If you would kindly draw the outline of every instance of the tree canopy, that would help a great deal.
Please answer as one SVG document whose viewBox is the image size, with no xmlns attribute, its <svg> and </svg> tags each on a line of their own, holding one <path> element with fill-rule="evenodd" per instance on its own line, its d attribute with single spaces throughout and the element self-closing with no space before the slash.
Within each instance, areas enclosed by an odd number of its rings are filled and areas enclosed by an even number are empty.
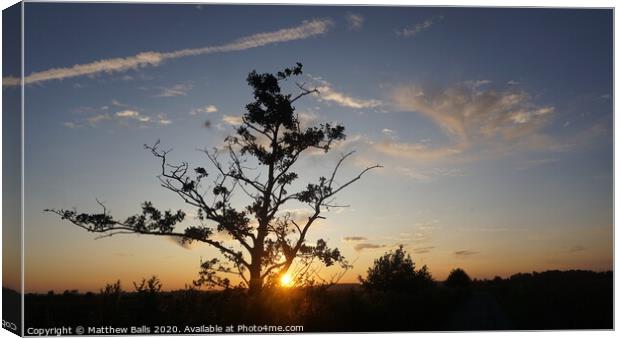
<svg viewBox="0 0 620 338">
<path fill-rule="evenodd" d="M 426 265 L 416 271 L 415 264 L 408 253 L 404 249 L 401 244 L 396 250 L 385 253 L 383 256 L 375 260 L 373 266 L 368 268 L 366 278 L 359 278 L 365 288 L 374 290 L 385 291 L 416 291 L 426 287 L 433 283 L 432 277 Z"/>
</svg>

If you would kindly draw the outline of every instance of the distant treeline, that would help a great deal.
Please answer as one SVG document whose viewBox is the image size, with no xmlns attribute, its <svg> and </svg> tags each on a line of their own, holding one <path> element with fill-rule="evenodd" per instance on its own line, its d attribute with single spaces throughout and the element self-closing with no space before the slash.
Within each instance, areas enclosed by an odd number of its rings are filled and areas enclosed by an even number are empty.
<svg viewBox="0 0 620 338">
<path fill-rule="evenodd" d="M 417 283 L 415 288 L 392 290 L 351 284 L 328 287 L 276 288 L 267 290 L 259 296 L 250 297 L 243 290 L 201 291 L 192 288 L 162 293 L 160 283 L 154 281 L 133 287 L 138 291 L 126 292 L 122 290 L 120 283 L 108 284 L 98 293 L 81 294 L 70 290 L 60 294 L 26 294 L 26 327 L 83 326 L 101 326 L 174 325 L 178 326 L 211 324 L 226 325 L 239 324 L 304 325 L 304 332 L 408 331 L 490 329 L 542 330 L 547 329 L 613 329 L 613 273 L 585 271 L 549 271 L 538 273 L 520 273 L 505 279 L 497 277 L 491 280 L 470 280 L 463 275 L 450 282 Z"/>
<path fill-rule="evenodd" d="M 613 329 L 613 271 L 598 272 L 579 270 L 562 271 L 554 270 L 538 273 L 518 273 L 506 279 L 499 278 L 474 282 L 475 288 L 492 294 L 497 300 L 513 323 L 515 329 Z"/>
</svg>

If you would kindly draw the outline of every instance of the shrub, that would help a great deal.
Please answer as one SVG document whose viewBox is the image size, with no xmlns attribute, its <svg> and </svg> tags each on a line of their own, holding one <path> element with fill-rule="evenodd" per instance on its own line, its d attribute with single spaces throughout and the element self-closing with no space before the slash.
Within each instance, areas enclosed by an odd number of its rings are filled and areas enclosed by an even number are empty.
<svg viewBox="0 0 620 338">
<path fill-rule="evenodd" d="M 122 289 L 120 280 L 118 280 L 114 283 L 111 284 L 107 282 L 104 288 L 100 289 L 100 294 L 104 295 L 105 296 L 112 296 L 117 297 L 122 293 Z"/>
<path fill-rule="evenodd" d="M 160 292 L 162 287 L 161 281 L 160 281 L 158 277 L 154 276 L 153 276 L 147 280 L 144 277 L 140 283 L 133 282 L 134 287 L 137 292 L 142 294 L 146 293 L 147 294 L 156 294 Z"/>
<path fill-rule="evenodd" d="M 449 287 L 454 288 L 467 289 L 471 287 L 471 280 L 467 273 L 461 268 L 456 268 L 451 271 L 445 283 Z"/>
<path fill-rule="evenodd" d="M 402 245 L 394 251 L 389 251 L 375 261 L 373 266 L 368 269 L 366 279 L 359 277 L 360 281 L 366 289 L 385 291 L 395 291 L 404 292 L 417 291 L 434 284 L 431 274 L 426 266 L 416 271 L 415 264 L 408 253 L 404 250 Z"/>
</svg>

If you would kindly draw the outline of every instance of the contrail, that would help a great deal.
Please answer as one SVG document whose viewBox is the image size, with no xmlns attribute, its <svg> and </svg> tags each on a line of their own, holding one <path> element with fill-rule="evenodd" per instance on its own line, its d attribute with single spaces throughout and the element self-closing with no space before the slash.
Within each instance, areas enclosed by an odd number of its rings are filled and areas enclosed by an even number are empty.
<svg viewBox="0 0 620 338">
<path fill-rule="evenodd" d="M 313 19 L 315 20 L 304 21 L 301 25 L 272 32 L 260 33 L 241 38 L 223 45 L 181 50 L 170 52 L 160 52 L 150 51 L 127 57 L 106 59 L 100 60 L 85 64 L 80 64 L 69 67 L 48 69 L 48 70 L 32 73 L 24 78 L 24 84 L 31 84 L 46 81 L 103 73 L 123 72 L 128 70 L 151 66 L 158 66 L 167 60 L 191 56 L 239 51 L 245 50 L 277 43 L 297 40 L 301 40 L 326 33 L 334 23 L 329 19 Z M 2 79 L 3 86 L 20 86 L 21 82 L 19 77 L 8 76 Z"/>
</svg>

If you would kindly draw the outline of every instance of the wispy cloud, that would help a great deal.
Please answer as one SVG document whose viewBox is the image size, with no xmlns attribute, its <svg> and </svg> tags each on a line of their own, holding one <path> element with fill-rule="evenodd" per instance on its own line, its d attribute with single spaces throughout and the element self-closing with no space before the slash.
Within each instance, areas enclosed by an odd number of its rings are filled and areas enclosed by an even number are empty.
<svg viewBox="0 0 620 338">
<path fill-rule="evenodd" d="M 569 253 L 574 253 L 584 251 L 588 248 L 585 247 L 580 245 L 575 245 L 568 249 Z"/>
<path fill-rule="evenodd" d="M 130 106 L 126 104 L 119 101 L 115 99 L 112 99 L 111 103 L 113 106 L 122 107 L 128 107 Z"/>
<path fill-rule="evenodd" d="M 394 130 L 388 128 L 384 128 L 383 130 L 382 128 L 382 133 L 391 137 L 392 136 L 396 133 Z"/>
<path fill-rule="evenodd" d="M 124 110 L 122 111 L 116 112 L 116 114 L 114 114 L 118 117 L 125 118 L 136 118 L 140 116 L 141 115 L 137 112 L 132 110 Z"/>
<path fill-rule="evenodd" d="M 218 108 L 214 105 L 207 105 L 202 107 L 193 109 L 190 111 L 190 115 L 209 114 L 213 113 L 218 112 Z"/>
<path fill-rule="evenodd" d="M 162 87 L 160 88 L 160 92 L 157 94 L 153 96 L 157 97 L 169 97 L 182 96 L 186 96 L 187 94 L 193 87 L 191 84 L 175 84 L 175 85 L 168 87 Z"/>
<path fill-rule="evenodd" d="M 121 257 L 132 257 L 135 255 L 131 253 L 121 252 L 117 252 L 113 254 L 116 256 Z"/>
<path fill-rule="evenodd" d="M 416 254 L 422 254 L 429 253 L 432 249 L 436 248 L 433 246 L 426 246 L 428 247 L 424 247 L 414 248 L 413 251 Z"/>
<path fill-rule="evenodd" d="M 65 122 L 62 124 L 66 127 L 71 129 L 75 129 L 81 127 L 81 126 L 73 122 Z"/>
<path fill-rule="evenodd" d="M 158 114 L 156 117 L 155 122 L 160 125 L 164 126 L 172 124 L 172 120 L 168 119 L 165 114 Z"/>
<path fill-rule="evenodd" d="M 439 226 L 439 220 L 437 219 L 433 219 L 429 220 L 415 223 L 414 225 L 416 229 L 424 231 L 429 230 L 434 230 L 438 228 Z"/>
<path fill-rule="evenodd" d="M 466 257 L 478 254 L 479 253 L 478 251 L 466 250 L 461 250 L 453 252 L 455 253 L 453 254 L 458 257 Z"/>
<path fill-rule="evenodd" d="M 368 240 L 367 239 L 366 237 L 360 236 L 347 236 L 342 238 L 342 241 L 347 242 L 364 241 Z"/>
<path fill-rule="evenodd" d="M 509 149 L 518 147 L 537 150 L 551 150 L 558 143 L 542 132 L 555 112 L 554 106 L 539 106 L 534 103 L 531 96 L 527 92 L 509 89 L 501 91 L 490 88 L 480 88 L 490 81 L 467 81 L 454 86 L 436 89 L 430 89 L 414 85 L 396 86 L 391 94 L 396 111 L 414 112 L 425 116 L 438 126 L 451 140 L 447 144 L 435 145 L 428 142 L 407 143 L 391 140 L 378 142 L 373 146 L 378 151 L 396 157 L 413 159 L 426 162 L 455 157 L 483 148 L 486 152 L 507 153 Z"/>
<path fill-rule="evenodd" d="M 154 125 L 166 126 L 172 124 L 172 120 L 168 118 L 165 114 L 154 114 L 148 115 L 140 112 L 138 108 L 122 103 L 116 100 L 112 100 L 111 104 L 97 108 L 89 107 L 80 107 L 74 111 L 81 116 L 74 121 L 69 121 L 62 124 L 69 129 L 76 129 L 84 126 L 97 127 L 102 123 L 107 121 L 114 122 L 122 126 L 129 126 L 134 125 L 142 128 Z"/>
<path fill-rule="evenodd" d="M 151 121 L 151 117 L 149 116 L 143 115 L 138 112 L 139 111 L 131 110 L 123 110 L 115 113 L 115 116 L 121 120 L 121 121 L 125 120 L 125 121 L 129 119 L 138 121 L 144 123 Z"/>
<path fill-rule="evenodd" d="M 385 244 L 381 244 L 363 243 L 359 243 L 354 246 L 354 250 L 358 251 L 362 251 L 372 249 L 377 249 L 386 247 L 386 245 Z"/>
<path fill-rule="evenodd" d="M 302 111 L 297 114 L 300 123 L 300 127 L 303 129 L 313 126 L 320 118 L 316 113 L 309 111 Z"/>
<path fill-rule="evenodd" d="M 88 124 L 93 127 L 94 127 L 98 124 L 103 121 L 110 120 L 111 118 L 109 114 L 98 114 L 87 118 L 87 120 Z"/>
<path fill-rule="evenodd" d="M 534 159 L 525 161 L 522 165 L 517 168 L 517 170 L 525 170 L 539 166 L 555 163 L 560 161 L 560 159 L 558 158 L 543 158 L 539 159 Z"/>
<path fill-rule="evenodd" d="M 392 171 L 396 173 L 404 176 L 418 182 L 427 183 L 434 182 L 437 178 L 444 177 L 463 177 L 468 175 L 463 169 L 459 168 L 452 168 L 430 167 L 431 168 L 423 167 L 417 167 L 395 166 Z"/>
<path fill-rule="evenodd" d="M 239 51 L 285 42 L 305 39 L 327 33 L 333 23 L 330 19 L 313 19 L 315 20 L 304 21 L 301 25 L 276 31 L 256 34 L 244 37 L 223 45 L 186 49 L 169 52 L 146 51 L 132 56 L 99 60 L 85 64 L 79 64 L 69 67 L 60 67 L 32 73 L 24 78 L 24 84 L 31 84 L 54 80 L 58 80 L 80 76 L 120 72 L 147 67 L 158 66 L 168 60 L 192 56 Z M 17 86 L 21 84 L 19 77 L 3 77 L 3 86 Z"/>
<path fill-rule="evenodd" d="M 345 18 L 347 22 L 347 26 L 349 30 L 358 31 L 362 29 L 365 19 L 361 14 L 350 12 L 346 14 Z"/>
<path fill-rule="evenodd" d="M 455 229 L 459 231 L 469 232 L 492 233 L 512 233 L 525 232 L 529 232 L 530 230 L 526 228 L 510 227 L 503 227 L 492 226 L 488 227 L 470 227 Z"/>
<path fill-rule="evenodd" d="M 243 122 L 242 117 L 240 116 L 225 115 L 222 117 L 222 121 L 227 124 L 229 125 L 236 126 L 241 125 Z"/>
<path fill-rule="evenodd" d="M 394 101 L 399 108 L 408 111 L 417 112 L 431 119 L 450 136 L 465 144 L 478 140 L 499 137 L 509 140 L 513 140 L 537 130 L 544 126 L 555 109 L 551 106 L 536 107 L 528 93 L 521 91 L 513 91 L 479 90 L 478 85 L 471 85 L 470 81 L 452 87 L 444 88 L 434 91 L 416 86 L 407 86 L 397 87 L 393 93 Z"/>
<path fill-rule="evenodd" d="M 396 34 L 405 37 L 412 37 L 428 29 L 438 22 L 438 21 L 443 20 L 443 16 L 439 16 L 437 17 L 431 18 L 419 23 L 417 23 L 411 26 L 408 26 L 402 29 L 396 31 Z"/>
<path fill-rule="evenodd" d="M 325 101 L 334 103 L 341 106 L 356 109 L 361 109 L 374 108 L 378 107 L 383 103 L 379 100 L 371 99 L 363 99 L 354 97 L 341 92 L 334 89 L 329 84 L 325 83 L 324 84 L 316 88 L 320 93 L 316 95 L 320 101 Z"/>
</svg>

